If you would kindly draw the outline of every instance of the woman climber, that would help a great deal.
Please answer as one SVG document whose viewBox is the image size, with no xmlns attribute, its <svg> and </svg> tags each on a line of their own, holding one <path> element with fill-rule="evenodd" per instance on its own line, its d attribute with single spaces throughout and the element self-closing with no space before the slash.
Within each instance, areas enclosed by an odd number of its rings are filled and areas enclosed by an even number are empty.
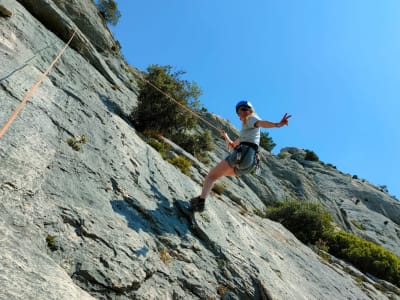
<svg viewBox="0 0 400 300">
<path fill-rule="evenodd" d="M 288 124 L 288 120 L 291 116 L 286 113 L 278 124 L 268 121 L 261 120 L 255 113 L 252 104 L 247 101 L 240 101 L 236 106 L 236 112 L 242 122 L 242 128 L 238 138 L 233 142 L 225 131 L 219 132 L 224 138 L 229 150 L 233 150 L 230 154 L 209 172 L 204 181 L 201 195 L 190 200 L 191 204 L 191 210 L 194 212 L 200 212 L 204 211 L 205 203 L 206 198 L 210 192 L 214 182 L 221 177 L 226 176 L 240 176 L 249 173 L 257 166 L 259 161 L 258 154 L 258 149 L 260 141 L 260 128 L 279 128 Z"/>
</svg>

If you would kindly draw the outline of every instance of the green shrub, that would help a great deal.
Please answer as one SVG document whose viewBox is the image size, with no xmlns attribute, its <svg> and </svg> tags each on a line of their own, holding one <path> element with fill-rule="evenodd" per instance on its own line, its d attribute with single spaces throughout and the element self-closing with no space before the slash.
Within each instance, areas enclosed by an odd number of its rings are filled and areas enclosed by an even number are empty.
<svg viewBox="0 0 400 300">
<path fill-rule="evenodd" d="M 96 0 L 97 4 L 96 5 L 99 11 L 99 12 L 106 22 L 115 26 L 116 26 L 121 16 L 120 10 L 119 12 L 117 4 L 114 0 Z"/>
<path fill-rule="evenodd" d="M 306 154 L 305 156 L 305 160 L 314 161 L 318 162 L 319 160 L 319 158 L 316 153 L 310 150 L 305 150 Z"/>
<path fill-rule="evenodd" d="M 195 134 L 191 133 L 198 125 L 198 119 L 182 107 L 188 108 L 199 113 L 205 109 L 198 99 L 202 92 L 195 82 L 190 82 L 179 77 L 186 72 L 181 71 L 177 72 L 173 72 L 171 66 L 150 65 L 147 69 L 144 80 L 139 81 L 139 88 L 138 105 L 132 112 L 129 117 L 136 129 L 144 133 L 149 132 L 155 132 L 168 138 L 193 155 L 203 162 L 208 163 L 207 152 L 216 149 L 210 129 L 201 133 Z"/>
<path fill-rule="evenodd" d="M 201 152 L 207 152 L 215 150 L 215 146 L 213 137 L 212 136 L 211 131 L 207 129 L 201 134 L 196 135 L 196 138 L 198 146 L 198 150 Z"/>
<path fill-rule="evenodd" d="M 199 153 L 195 153 L 195 158 L 204 164 L 204 165 L 209 166 L 211 162 L 209 155 L 205 152 L 201 152 Z"/>
<path fill-rule="evenodd" d="M 198 98 L 202 94 L 196 83 L 180 79 L 180 76 L 185 72 L 172 72 L 172 66 L 167 66 L 152 65 L 147 68 L 146 81 L 139 81 L 139 89 L 138 104 L 129 117 L 139 131 L 151 130 L 155 130 L 168 137 L 186 132 L 191 129 L 194 129 L 197 125 L 197 119 L 191 114 L 182 108 L 181 105 L 195 109 L 199 106 Z M 170 97 L 177 101 L 179 105 L 170 99 Z M 159 90 L 163 91 L 162 94 Z"/>
<path fill-rule="evenodd" d="M 272 137 L 270 137 L 268 132 L 261 132 L 260 141 L 260 146 L 267 150 L 267 151 L 271 152 L 276 145 L 273 141 Z"/>
<path fill-rule="evenodd" d="M 377 277 L 388 281 L 400 287 L 400 258 L 393 253 L 380 246 L 349 233 L 343 231 L 339 231 L 331 234 L 328 240 L 329 252 L 333 255 L 348 261 L 351 263 L 363 272 L 369 273 Z"/>
<path fill-rule="evenodd" d="M 224 193 L 227 186 L 225 183 L 215 183 L 212 188 L 213 191 L 218 194 L 221 195 Z"/>
<path fill-rule="evenodd" d="M 261 210 L 257 208 L 255 209 L 254 209 L 253 213 L 258 216 L 262 218 L 267 218 L 266 216 L 266 212 L 265 210 Z"/>
<path fill-rule="evenodd" d="M 166 158 L 168 149 L 169 148 L 168 145 L 155 139 L 149 139 L 148 142 L 148 144 L 158 151 L 164 159 Z"/>
<path fill-rule="evenodd" d="M 321 204 L 313 202 L 295 201 L 291 201 L 279 202 L 276 207 L 267 207 L 265 213 L 265 217 L 280 222 L 283 226 L 289 230 L 301 241 L 306 244 L 314 244 L 320 239 L 324 240 L 334 229 L 331 216 L 323 210 Z"/>
<path fill-rule="evenodd" d="M 185 150 L 190 153 L 202 162 L 207 163 L 208 159 L 207 152 L 215 150 L 215 145 L 213 140 L 212 135 L 210 130 L 206 130 L 202 133 L 192 135 L 181 133 L 175 134 L 172 138 L 173 141 L 180 146 Z"/>
<path fill-rule="evenodd" d="M 83 136 L 76 136 L 72 138 L 67 138 L 66 141 L 68 145 L 72 147 L 75 151 L 79 151 L 81 150 L 81 146 L 82 144 L 86 144 L 88 143 L 88 139 L 86 136 L 82 135 Z"/>
<path fill-rule="evenodd" d="M 286 152 L 281 152 L 278 154 L 278 158 L 282 159 L 286 159 L 286 158 L 290 157 L 290 153 Z"/>
<path fill-rule="evenodd" d="M 351 263 L 362 272 L 371 274 L 377 277 L 390 282 L 400 287 L 400 258 L 383 247 L 371 242 L 365 240 L 353 234 L 345 232 L 342 230 L 334 232 L 334 228 L 331 216 L 323 210 L 321 205 L 316 203 L 295 201 L 279 202 L 276 207 L 268 208 L 264 211 L 256 210 L 254 214 L 272 219 L 281 223 L 297 237 L 302 243 L 310 243 L 338 258 L 343 259 Z"/>
<path fill-rule="evenodd" d="M 351 222 L 354 226 L 360 230 L 365 231 L 366 229 L 364 225 L 354 220 L 351 221 Z M 357 205 L 357 202 L 356 203 Z"/>
<path fill-rule="evenodd" d="M 53 251 L 57 250 L 56 241 L 56 237 L 52 235 L 48 234 L 46 238 L 47 245 L 51 251 Z"/>
<path fill-rule="evenodd" d="M 172 164 L 181 170 L 182 173 L 186 175 L 190 175 L 190 172 L 191 162 L 185 158 L 181 156 L 178 156 L 171 159 L 168 159 L 168 162 Z"/>
</svg>

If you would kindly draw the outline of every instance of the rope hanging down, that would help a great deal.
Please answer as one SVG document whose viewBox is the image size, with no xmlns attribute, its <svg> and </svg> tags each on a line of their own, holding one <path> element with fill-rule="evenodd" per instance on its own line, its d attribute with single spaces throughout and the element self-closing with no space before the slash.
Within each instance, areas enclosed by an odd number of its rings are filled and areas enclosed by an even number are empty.
<svg viewBox="0 0 400 300">
<path fill-rule="evenodd" d="M 158 87 L 152 83 L 141 76 L 140 80 L 144 81 L 145 82 L 161 93 L 165 96 L 183 109 L 187 111 L 192 114 L 192 115 L 205 123 L 209 126 L 214 129 L 219 133 L 221 133 L 221 129 L 218 128 L 208 121 L 202 117 L 197 113 L 195 111 L 184 105 L 163 91 Z"/>
<path fill-rule="evenodd" d="M 18 106 L 5 124 L 1 129 L 0 132 L 0 138 L 2 137 L 11 125 L 19 113 L 23 108 L 31 97 L 41 84 L 51 70 L 55 64 L 60 58 L 71 42 L 75 35 L 77 30 L 75 30 L 70 38 L 66 44 L 60 52 L 52 62 L 41 76 L 37 82 L 33 85 L 26 95 L 23 100 Z"/>
</svg>

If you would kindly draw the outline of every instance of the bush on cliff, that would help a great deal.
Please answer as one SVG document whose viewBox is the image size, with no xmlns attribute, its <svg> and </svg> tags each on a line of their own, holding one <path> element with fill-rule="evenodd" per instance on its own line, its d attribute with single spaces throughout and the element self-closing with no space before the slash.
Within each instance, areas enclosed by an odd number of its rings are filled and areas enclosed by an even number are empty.
<svg viewBox="0 0 400 300">
<path fill-rule="evenodd" d="M 267 208 L 264 213 L 257 212 L 257 214 L 279 222 L 289 230 L 301 241 L 307 244 L 324 245 L 326 250 L 334 256 L 350 262 L 357 268 L 363 272 L 368 273 L 397 285 L 400 286 L 400 258 L 390 251 L 383 247 L 342 230 L 334 231 L 331 215 L 325 212 L 320 204 L 301 201 L 288 201 L 278 203 L 276 207 Z"/>
<path fill-rule="evenodd" d="M 96 5 L 99 11 L 99 12 L 106 22 L 113 25 L 114 26 L 116 26 L 121 16 L 120 10 L 119 12 L 117 4 L 114 0 L 98 0 L 97 2 L 96 0 Z"/>
<path fill-rule="evenodd" d="M 342 231 L 339 231 L 329 236 L 328 241 L 329 253 L 350 262 L 360 270 L 366 273 L 369 273 L 377 277 L 388 281 L 400 287 L 400 258 L 393 253 L 383 247 L 369 241 L 367 241 L 353 234 Z"/>
<path fill-rule="evenodd" d="M 187 107 L 199 114 L 202 106 L 198 99 L 202 92 L 195 82 L 190 82 L 180 78 L 184 73 L 183 71 L 173 72 L 171 66 L 150 65 L 147 69 L 145 76 L 146 81 L 139 81 L 139 89 L 138 104 L 129 117 L 139 131 L 143 132 L 154 131 L 169 138 L 193 155 L 204 157 L 206 152 L 214 149 L 214 144 L 210 132 L 206 130 L 202 133 L 194 134 L 192 132 L 198 124 L 197 119 L 189 112 L 181 107 Z M 177 103 L 170 99 L 171 96 Z"/>
<path fill-rule="evenodd" d="M 276 145 L 273 141 L 272 137 L 270 137 L 268 132 L 261 132 L 260 141 L 260 146 L 267 150 L 267 151 L 271 152 Z"/>
<path fill-rule="evenodd" d="M 266 209 L 265 214 L 267 218 L 280 222 L 283 226 L 293 233 L 299 240 L 306 244 L 315 244 L 319 239 L 323 239 L 327 236 L 330 235 L 334 228 L 332 224 L 332 217 L 323 209 L 321 204 L 313 202 L 297 201 L 283 201 L 285 202 L 280 202 L 274 207 L 270 207 Z"/>
</svg>

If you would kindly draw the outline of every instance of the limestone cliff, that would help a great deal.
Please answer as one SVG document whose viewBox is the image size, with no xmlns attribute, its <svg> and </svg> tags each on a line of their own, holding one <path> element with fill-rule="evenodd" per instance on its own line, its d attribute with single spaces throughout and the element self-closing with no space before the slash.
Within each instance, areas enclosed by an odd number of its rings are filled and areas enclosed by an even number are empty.
<svg viewBox="0 0 400 300">
<path fill-rule="evenodd" d="M 74 30 L 78 29 L 76 38 L 0 142 L 0 299 L 297 299 L 400 299 L 398 289 L 390 284 L 375 281 L 342 261 L 326 262 L 278 223 L 259 217 L 252 212 L 269 203 L 290 198 L 321 202 L 332 214 L 340 226 L 378 243 L 400 255 L 400 203 L 379 188 L 340 172 L 331 166 L 305 160 L 304 151 L 294 148 L 283 148 L 281 158 L 262 151 L 262 175 L 223 179 L 226 189 L 221 195 L 214 194 L 208 201 L 206 211 L 196 217 L 201 228 L 194 231 L 176 206 L 199 194 L 201 181 L 208 168 L 175 145 L 174 150 L 188 156 L 194 164 L 188 177 L 163 159 L 158 152 L 146 144 L 126 117 L 137 103 L 136 70 L 128 66 L 113 49 L 115 41 L 90 0 L 0 0 L 0 25 L 0 125 L 2 125 L 61 48 Z M 217 148 L 210 158 L 214 164 L 227 154 L 221 141 L 216 136 Z M 217 125 L 235 131 L 227 122 L 209 113 L 208 118 Z M 79 142 L 80 150 L 76 152 L 67 142 L 68 138 Z M 79 136 L 87 137 L 86 143 L 80 143 Z M 363 230 L 353 224 L 363 224 Z"/>
</svg>

